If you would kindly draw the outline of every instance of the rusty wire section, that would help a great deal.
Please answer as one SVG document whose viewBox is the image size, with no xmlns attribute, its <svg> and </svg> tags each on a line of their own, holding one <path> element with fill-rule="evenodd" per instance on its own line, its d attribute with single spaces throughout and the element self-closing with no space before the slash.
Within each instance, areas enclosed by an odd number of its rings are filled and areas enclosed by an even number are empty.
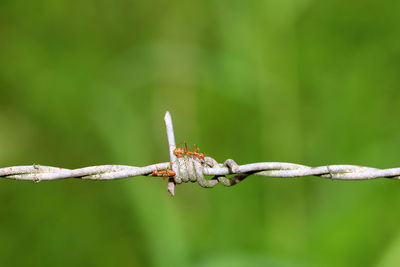
<svg viewBox="0 0 400 267">
<path fill-rule="evenodd" d="M 307 176 L 315 176 L 323 178 L 339 180 L 364 180 L 380 178 L 400 179 L 400 168 L 382 169 L 352 165 L 331 165 L 316 167 L 311 167 L 298 164 L 278 162 L 262 162 L 243 165 L 238 165 L 233 159 L 228 159 L 222 164 L 210 157 L 205 157 L 203 161 L 195 157 L 185 156 L 178 158 L 174 155 L 175 143 L 171 115 L 167 112 L 165 118 L 170 154 L 170 162 L 159 163 L 142 167 L 119 165 L 105 165 L 88 167 L 77 169 L 69 169 L 38 165 L 0 168 L 0 178 L 20 180 L 29 180 L 35 182 L 71 178 L 75 178 L 93 180 L 111 180 L 139 176 L 153 176 L 153 171 L 170 168 L 177 174 L 173 177 L 169 177 L 168 186 L 168 193 L 173 196 L 176 184 L 191 182 L 196 182 L 201 186 L 207 188 L 213 187 L 219 183 L 227 186 L 231 186 L 240 182 L 250 175 L 281 178 L 291 178 Z M 214 176 L 210 179 L 206 179 L 205 176 Z M 226 177 L 231 174 L 233 177 Z"/>
</svg>

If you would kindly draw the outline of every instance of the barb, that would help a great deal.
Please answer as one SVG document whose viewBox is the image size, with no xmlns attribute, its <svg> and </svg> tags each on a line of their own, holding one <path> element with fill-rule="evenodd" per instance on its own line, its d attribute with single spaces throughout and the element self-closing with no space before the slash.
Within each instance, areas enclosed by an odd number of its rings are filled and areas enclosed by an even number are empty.
<svg viewBox="0 0 400 267">
<path fill-rule="evenodd" d="M 170 162 L 174 162 L 176 160 L 176 156 L 173 152 L 176 146 L 173 128 L 172 119 L 170 114 L 169 111 L 167 111 L 164 118 L 165 123 L 166 127 L 167 137 L 169 146 Z M 171 176 L 168 180 L 168 184 L 167 189 L 168 193 L 172 196 L 174 196 L 175 188 L 175 184 L 176 184 L 173 178 Z M 174 168 L 173 169 L 175 172 Z"/>
<path fill-rule="evenodd" d="M 72 178 L 95 180 L 112 180 L 138 176 L 153 176 L 153 171 L 170 168 L 177 174 L 173 177 L 169 177 L 168 186 L 168 192 L 173 197 L 176 184 L 191 182 L 196 182 L 203 187 L 213 187 L 219 183 L 227 186 L 231 186 L 235 185 L 251 175 L 281 178 L 294 178 L 308 176 L 315 176 L 335 180 L 364 180 L 380 178 L 400 179 L 400 168 L 382 169 L 352 165 L 332 165 L 313 167 L 298 164 L 278 162 L 264 162 L 241 165 L 238 165 L 234 160 L 230 159 L 221 164 L 211 157 L 206 157 L 202 160 L 186 155 L 182 157 L 178 158 L 174 155 L 175 143 L 172 120 L 168 111 L 164 117 L 166 126 L 170 156 L 170 162 L 166 162 L 154 164 L 142 167 L 119 165 L 105 165 L 88 167 L 77 169 L 69 169 L 37 165 L 0 168 L 0 178 L 20 180 L 29 180 L 35 182 Z M 205 176 L 214 176 L 210 179 L 206 179 Z M 228 179 L 227 175 L 234 175 Z"/>
</svg>

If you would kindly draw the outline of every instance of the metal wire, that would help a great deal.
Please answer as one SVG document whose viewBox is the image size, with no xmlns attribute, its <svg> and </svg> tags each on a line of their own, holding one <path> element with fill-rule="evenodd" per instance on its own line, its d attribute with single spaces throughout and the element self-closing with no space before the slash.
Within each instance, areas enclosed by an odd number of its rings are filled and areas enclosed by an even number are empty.
<svg viewBox="0 0 400 267">
<path fill-rule="evenodd" d="M 181 157 L 177 158 L 173 152 L 175 148 L 175 142 L 171 116 L 167 111 L 165 118 L 170 154 L 170 162 L 158 163 L 142 167 L 119 165 L 105 165 L 88 167 L 77 169 L 69 169 L 38 165 L 0 168 L 0 178 L 20 180 L 29 180 L 35 182 L 72 178 L 95 180 L 111 180 L 139 176 L 153 176 L 153 171 L 164 170 L 170 168 L 177 174 L 173 177 L 169 177 L 168 186 L 168 191 L 170 195 L 174 196 L 175 185 L 186 182 L 197 182 L 200 186 L 208 188 L 213 187 L 219 183 L 228 186 L 235 185 L 251 175 L 282 178 L 291 178 L 307 176 L 315 176 L 329 179 L 342 180 L 363 180 L 381 178 L 400 179 L 400 168 L 382 169 L 352 165 L 331 165 L 316 167 L 311 167 L 298 164 L 278 162 L 264 162 L 242 165 L 238 165 L 234 160 L 230 159 L 221 164 L 211 157 L 206 157 L 202 160 L 194 156 L 185 155 Z M 206 179 L 205 176 L 214 176 L 210 179 Z M 227 175 L 234 175 L 228 179 Z"/>
</svg>

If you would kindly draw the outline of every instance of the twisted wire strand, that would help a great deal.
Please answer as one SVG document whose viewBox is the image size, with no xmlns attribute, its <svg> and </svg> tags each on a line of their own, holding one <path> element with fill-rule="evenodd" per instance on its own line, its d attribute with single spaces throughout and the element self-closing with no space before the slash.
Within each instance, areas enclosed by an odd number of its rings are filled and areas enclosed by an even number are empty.
<svg viewBox="0 0 400 267">
<path fill-rule="evenodd" d="M 39 182 L 43 180 L 54 180 L 70 178 L 74 178 L 94 180 L 112 180 L 138 176 L 154 176 L 153 171 L 157 171 L 171 169 L 176 174 L 173 176 L 168 176 L 168 184 L 167 189 L 169 194 L 173 197 L 176 184 L 191 182 L 196 182 L 203 187 L 213 187 L 219 183 L 229 187 L 237 184 L 252 175 L 281 178 L 292 178 L 308 176 L 315 176 L 335 180 L 364 180 L 380 178 L 400 179 L 400 168 L 381 169 L 354 165 L 332 165 L 313 167 L 293 163 L 275 162 L 261 162 L 242 165 L 238 165 L 234 160 L 230 159 L 221 164 L 211 157 L 205 157 L 204 160 L 194 156 L 185 155 L 182 157 L 178 157 L 173 153 L 176 147 L 171 114 L 167 111 L 164 118 L 168 140 L 170 161 L 141 167 L 121 165 L 104 165 L 88 167 L 76 169 L 70 169 L 37 165 L 0 168 L 0 178 L 20 180 L 29 180 L 35 182 Z M 210 179 L 206 179 L 205 176 L 214 176 Z M 234 175 L 228 178 L 227 175 Z"/>
<path fill-rule="evenodd" d="M 76 178 L 94 180 L 111 180 L 151 174 L 153 170 L 158 170 L 167 168 L 170 163 L 168 162 L 141 167 L 118 165 L 104 165 L 88 167 L 76 169 L 69 169 L 47 166 L 36 165 L 28 166 L 20 166 L 1 168 L 0 171 L 0 177 L 5 178 L 19 180 L 30 180 L 36 182 L 44 180 L 54 180 L 70 178 Z"/>
<path fill-rule="evenodd" d="M 220 164 L 210 157 L 206 157 L 203 162 L 193 157 L 186 156 L 177 159 L 172 166 L 176 173 L 175 177 L 171 177 L 176 184 L 191 182 L 197 182 L 203 187 L 212 187 L 219 183 L 229 186 L 236 184 L 245 178 L 250 175 L 254 175 L 279 178 L 292 178 L 308 176 L 315 176 L 329 179 L 340 180 L 364 180 L 380 178 L 400 179 L 400 168 L 380 169 L 354 165 L 333 165 L 313 167 L 298 164 L 278 162 L 264 162 L 239 165 L 231 159 L 226 160 L 224 164 Z M 0 178 L 20 180 L 28 180 L 36 182 L 47 180 L 54 180 L 70 178 L 74 178 L 94 180 L 112 180 L 138 176 L 151 176 L 153 171 L 166 169 L 170 167 L 170 162 L 164 162 L 141 167 L 121 165 L 104 165 L 88 167 L 76 169 L 69 169 L 47 166 L 35 165 L 0 168 Z M 215 176 L 211 179 L 206 179 L 205 176 Z M 226 175 L 236 175 L 227 179 Z"/>
</svg>

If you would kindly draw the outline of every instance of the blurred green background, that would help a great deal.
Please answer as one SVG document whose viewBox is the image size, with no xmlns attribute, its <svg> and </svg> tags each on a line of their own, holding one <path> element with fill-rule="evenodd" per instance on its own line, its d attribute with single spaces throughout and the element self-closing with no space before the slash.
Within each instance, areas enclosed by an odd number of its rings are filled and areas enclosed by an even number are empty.
<svg viewBox="0 0 400 267">
<path fill-rule="evenodd" d="M 314 166 L 329 164 L 357 164 L 382 168 L 399 167 L 400 38 L 399 1 L 313 0 L 237 1 L 105 1 L 1 0 L 0 8 L 0 167 L 36 164 L 73 168 L 104 164 L 123 164 L 139 166 L 168 161 L 168 150 L 163 121 L 164 111 L 169 110 L 173 117 L 177 142 L 196 143 L 203 152 L 222 162 L 229 157 L 241 164 L 264 161 L 292 162 Z M 399 229 L 400 183 L 384 179 L 358 182 L 331 181 L 313 177 L 290 179 L 251 177 L 231 189 L 219 185 L 212 189 L 204 189 L 196 184 L 178 185 L 175 198 L 168 197 L 165 180 L 145 177 L 103 182 L 71 180 L 35 183 L 1 179 L 0 187 L 0 266 L 398 266 L 400 262 L 400 234 Z"/>
</svg>

